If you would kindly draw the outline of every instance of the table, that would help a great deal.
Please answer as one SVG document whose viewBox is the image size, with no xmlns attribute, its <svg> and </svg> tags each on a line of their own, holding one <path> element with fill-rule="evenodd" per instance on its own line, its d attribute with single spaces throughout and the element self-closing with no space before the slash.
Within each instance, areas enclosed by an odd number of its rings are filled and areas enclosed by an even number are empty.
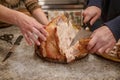
<svg viewBox="0 0 120 80">
<path fill-rule="evenodd" d="M 46 61 L 41 60 L 40 58 L 34 55 L 34 46 L 29 46 L 26 42 L 24 38 L 21 43 L 18 47 L 16 47 L 14 54 L 5 62 L 3 63 L 1 62 L 12 45 L 4 41 L 0 40 L 0 80 L 119 80 L 120 78 L 120 63 L 113 62 L 100 57 L 95 55 L 91 55 L 91 54 L 84 58 L 78 61 L 68 64 L 64 64 L 50 63 Z M 5 34 L 14 34 L 14 37 L 12 41 L 13 43 L 15 40 L 21 33 L 19 30 L 19 28 L 15 26 L 10 26 L 12 27 L 4 28 L 0 29 L 0 35 Z"/>
</svg>

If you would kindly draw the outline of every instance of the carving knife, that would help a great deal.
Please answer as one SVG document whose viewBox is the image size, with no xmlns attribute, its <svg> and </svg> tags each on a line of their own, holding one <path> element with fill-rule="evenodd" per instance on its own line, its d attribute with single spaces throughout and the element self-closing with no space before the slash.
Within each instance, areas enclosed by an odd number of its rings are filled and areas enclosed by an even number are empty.
<svg viewBox="0 0 120 80">
<path fill-rule="evenodd" d="M 70 45 L 70 48 L 72 46 L 78 41 L 83 38 L 87 38 L 90 37 L 91 33 L 90 31 L 84 29 L 87 27 L 90 27 L 91 26 L 89 22 L 87 23 L 85 25 L 85 22 L 82 26 L 73 39 Z"/>
<path fill-rule="evenodd" d="M 13 55 L 13 52 L 16 47 L 16 46 L 20 45 L 20 43 L 23 37 L 21 34 L 19 37 L 18 35 L 18 37 L 9 51 L 5 57 L 2 61 L 3 62 L 7 60 L 11 55 L 12 53 Z"/>
</svg>

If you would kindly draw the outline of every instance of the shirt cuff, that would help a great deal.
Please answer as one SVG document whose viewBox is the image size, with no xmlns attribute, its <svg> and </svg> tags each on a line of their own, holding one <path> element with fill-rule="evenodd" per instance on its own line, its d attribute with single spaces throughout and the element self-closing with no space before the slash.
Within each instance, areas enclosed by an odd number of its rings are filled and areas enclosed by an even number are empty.
<svg viewBox="0 0 120 80">
<path fill-rule="evenodd" d="M 89 0 L 88 3 L 87 7 L 91 6 L 95 6 L 101 9 L 102 7 L 102 0 Z"/>
<path fill-rule="evenodd" d="M 25 5 L 26 7 L 29 12 L 32 13 L 33 11 L 34 10 L 38 8 L 41 8 L 41 6 L 39 5 L 37 0 L 32 0 L 27 2 L 26 0 Z"/>
<path fill-rule="evenodd" d="M 119 40 L 120 36 L 120 16 L 119 16 L 115 18 L 105 23 L 104 23 L 112 32 L 117 42 Z"/>
</svg>

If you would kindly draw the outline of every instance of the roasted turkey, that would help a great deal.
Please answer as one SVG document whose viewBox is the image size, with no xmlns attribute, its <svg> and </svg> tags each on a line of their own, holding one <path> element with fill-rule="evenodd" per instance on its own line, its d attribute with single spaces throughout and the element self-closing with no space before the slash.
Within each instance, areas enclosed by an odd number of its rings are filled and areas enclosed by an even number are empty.
<svg viewBox="0 0 120 80">
<path fill-rule="evenodd" d="M 40 46 L 36 46 L 36 50 L 35 48 L 37 55 L 38 55 L 42 58 L 49 61 L 63 63 L 68 63 L 86 56 L 88 53 L 87 49 L 86 48 L 87 45 L 89 41 L 89 38 L 83 39 L 82 39 L 77 42 L 72 46 L 70 48 L 70 44 L 78 31 L 78 27 L 76 27 L 76 26 L 72 24 L 70 20 L 68 20 L 66 16 L 62 15 L 63 16 L 59 16 L 50 22 L 46 28 L 47 32 L 48 30 L 49 35 L 46 42 L 42 42 Z"/>
</svg>

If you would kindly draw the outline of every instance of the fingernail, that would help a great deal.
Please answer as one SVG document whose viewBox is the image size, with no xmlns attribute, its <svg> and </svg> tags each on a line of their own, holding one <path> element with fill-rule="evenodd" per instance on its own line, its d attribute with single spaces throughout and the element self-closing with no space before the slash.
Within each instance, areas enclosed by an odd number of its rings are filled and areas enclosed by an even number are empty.
<svg viewBox="0 0 120 80">
<path fill-rule="evenodd" d="M 44 42 L 45 41 L 48 39 L 44 38 Z"/>
<path fill-rule="evenodd" d="M 39 46 L 40 46 L 40 43 L 36 44 Z"/>
<path fill-rule="evenodd" d="M 44 29 L 46 29 L 46 26 L 43 26 Z"/>
<path fill-rule="evenodd" d="M 109 51 L 105 51 L 105 53 L 109 53 Z"/>
<path fill-rule="evenodd" d="M 46 35 L 47 36 L 49 36 L 48 32 Z"/>
</svg>

